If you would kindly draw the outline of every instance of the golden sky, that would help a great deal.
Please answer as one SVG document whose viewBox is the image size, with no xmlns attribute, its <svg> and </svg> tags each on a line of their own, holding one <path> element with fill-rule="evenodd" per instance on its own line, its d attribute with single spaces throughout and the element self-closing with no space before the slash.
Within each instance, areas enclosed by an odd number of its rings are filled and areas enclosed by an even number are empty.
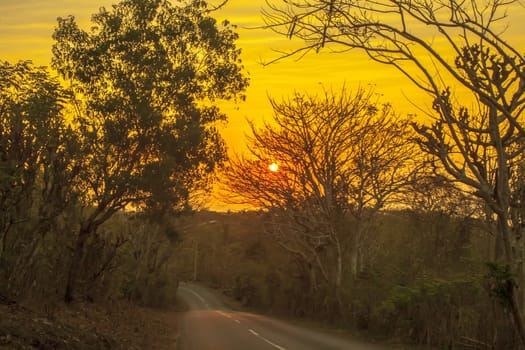
<svg viewBox="0 0 525 350">
<path fill-rule="evenodd" d="M 299 60 L 292 58 L 265 67 L 260 63 L 277 57 L 276 49 L 285 49 L 296 43 L 263 29 L 250 29 L 262 25 L 261 9 L 265 4 L 264 0 L 229 0 L 228 4 L 215 16 L 221 20 L 226 18 L 238 26 L 240 37 L 238 44 L 243 50 L 243 60 L 251 81 L 247 94 L 247 101 L 236 106 L 226 106 L 229 116 L 229 124 L 223 129 L 223 134 L 231 150 L 238 152 L 243 150 L 247 118 L 257 121 L 263 118 L 270 118 L 272 113 L 268 101 L 268 95 L 277 98 L 291 94 L 294 90 L 314 92 L 319 91 L 324 87 L 338 89 L 344 84 L 350 90 L 370 84 L 374 85 L 378 93 L 382 94 L 385 101 L 391 102 L 400 114 L 413 113 L 412 109 L 405 96 L 413 96 L 416 91 L 397 71 L 390 67 L 372 63 L 361 53 L 356 51 L 343 54 L 331 53 L 327 50 L 318 54 L 311 54 Z M 52 40 L 51 36 L 58 16 L 74 15 L 84 29 L 88 28 L 89 17 L 102 6 L 110 7 L 116 0 L 0 0 L 0 59 L 13 62 L 19 59 L 31 59 L 38 65 L 48 65 L 50 61 Z M 506 34 L 518 44 L 525 43 L 525 7 L 515 6 L 509 14 L 509 28 Z M 220 0 L 211 0 L 210 3 L 218 3 Z"/>
<path fill-rule="evenodd" d="M 264 0 L 229 0 L 228 4 L 215 15 L 219 20 L 226 19 L 237 25 L 240 36 L 238 46 L 242 48 L 245 67 L 250 77 L 250 86 L 247 91 L 247 100 L 235 107 L 231 105 L 225 106 L 229 116 L 229 124 L 223 128 L 223 135 L 231 151 L 243 152 L 245 141 L 244 135 L 247 131 L 247 118 L 257 122 L 264 118 L 269 119 L 272 113 L 268 100 L 268 96 L 279 98 L 290 94 L 295 91 L 314 93 L 326 88 L 337 90 L 344 84 L 348 90 L 354 90 L 359 86 L 374 85 L 377 93 L 382 93 L 384 102 L 391 102 L 400 115 L 416 112 L 407 100 L 406 96 L 419 101 L 418 92 L 403 76 L 391 67 L 370 62 L 363 54 L 356 51 L 343 54 L 330 53 L 327 49 L 318 54 L 310 54 L 300 60 L 290 58 L 265 67 L 260 63 L 277 57 L 276 49 L 285 49 L 297 43 L 263 29 L 251 29 L 262 25 L 261 8 L 266 5 Z M 0 60 L 16 61 L 20 59 L 31 59 L 37 65 L 49 65 L 51 56 L 52 33 L 56 24 L 56 17 L 74 14 L 83 29 L 88 29 L 90 16 L 102 6 L 110 7 L 117 0 L 0 0 Z M 510 26 L 504 36 L 518 48 L 525 50 L 525 6 L 515 4 L 509 13 L 508 21 Z M 220 0 L 210 0 L 211 4 Z"/>
</svg>

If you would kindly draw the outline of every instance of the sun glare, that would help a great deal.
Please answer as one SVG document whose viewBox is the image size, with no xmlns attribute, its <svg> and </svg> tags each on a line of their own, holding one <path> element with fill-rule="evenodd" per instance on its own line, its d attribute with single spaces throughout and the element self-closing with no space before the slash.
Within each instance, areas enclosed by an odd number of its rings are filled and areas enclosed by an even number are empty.
<svg viewBox="0 0 525 350">
<path fill-rule="evenodd" d="M 273 172 L 277 172 L 279 168 L 278 164 L 274 163 L 270 164 L 268 168 L 269 168 L 269 170 Z"/>
</svg>

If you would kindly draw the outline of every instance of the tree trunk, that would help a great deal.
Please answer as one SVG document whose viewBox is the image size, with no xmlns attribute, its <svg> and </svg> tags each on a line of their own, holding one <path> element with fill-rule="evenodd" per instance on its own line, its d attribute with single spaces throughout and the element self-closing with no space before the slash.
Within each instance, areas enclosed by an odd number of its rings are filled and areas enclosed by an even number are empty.
<svg viewBox="0 0 525 350">
<path fill-rule="evenodd" d="M 86 242 L 88 238 L 91 233 L 90 227 L 81 226 L 71 257 L 70 265 L 69 266 L 66 285 L 65 289 L 64 300 L 66 303 L 70 303 L 74 300 L 75 294 L 77 287 L 78 277 L 84 252 L 84 247 Z"/>
<path fill-rule="evenodd" d="M 356 279 L 363 268 L 362 263 L 363 263 L 362 250 L 361 248 L 363 233 L 365 229 L 359 224 L 356 229 L 352 236 L 351 240 L 350 253 L 350 262 L 351 266 L 350 266 L 353 278 Z"/>
<path fill-rule="evenodd" d="M 11 218 L 6 219 L 7 222 L 3 225 L 2 230 L 2 236 L 0 240 L 0 259 L 2 259 L 7 249 L 7 247 L 8 235 L 10 231 L 12 226 L 12 222 Z"/>
<path fill-rule="evenodd" d="M 499 235 L 502 241 L 503 249 L 506 263 L 510 268 L 512 272 L 516 272 L 516 257 L 513 248 L 512 239 L 513 231 L 510 224 L 511 196 L 510 180 L 511 176 L 509 168 L 510 164 L 501 132 L 496 108 L 490 108 L 489 119 L 489 130 L 493 144 L 497 154 L 497 165 L 494 192 L 493 194 L 497 204 L 493 209 L 497 216 L 497 227 Z M 519 288 L 519 280 L 511 284 L 510 306 L 510 310 L 514 327 L 520 339 L 521 349 L 525 349 L 525 326 L 518 298 Z"/>
<path fill-rule="evenodd" d="M 358 241 L 357 236 L 357 232 L 352 233 L 351 243 L 349 248 L 350 260 L 350 268 L 352 276 L 355 280 L 358 274 L 358 265 L 359 261 L 358 254 L 358 246 L 357 248 Z"/>
<path fill-rule="evenodd" d="M 343 258 L 342 254 L 343 254 L 340 242 L 336 239 L 336 251 L 337 257 L 335 283 L 335 296 L 337 303 L 339 314 L 339 316 L 343 316 L 345 314 L 344 311 L 343 303 L 341 295 L 342 284 L 343 280 Z"/>
<path fill-rule="evenodd" d="M 525 243 L 522 238 L 519 247 L 519 256 L 518 258 L 520 262 L 519 271 L 519 278 L 520 282 L 519 285 L 521 289 L 521 294 L 519 300 L 519 304 L 521 307 L 521 315 L 525 315 L 525 261 L 524 263 L 525 255 Z"/>
<path fill-rule="evenodd" d="M 317 277 L 314 265 L 309 263 L 308 266 L 308 274 L 309 282 L 308 280 L 309 288 L 309 293 L 314 296 L 317 292 L 318 288 L 317 281 Z"/>
<path fill-rule="evenodd" d="M 521 345 L 521 349 L 525 349 L 525 325 L 524 323 L 518 296 L 519 290 L 518 286 L 514 285 L 512 288 L 511 301 L 511 314 L 514 326 L 519 337 Z"/>
<path fill-rule="evenodd" d="M 510 303 L 510 311 L 513 325 L 520 339 L 521 349 L 525 349 L 525 325 L 518 297 L 519 289 L 521 287 L 516 284 L 512 284 L 511 288 Z M 511 238 L 512 233 L 510 229 L 506 212 L 502 212 L 498 214 L 498 230 L 503 243 L 506 263 L 510 266 L 513 272 L 516 268 L 515 264 L 514 253 L 512 249 Z"/>
</svg>

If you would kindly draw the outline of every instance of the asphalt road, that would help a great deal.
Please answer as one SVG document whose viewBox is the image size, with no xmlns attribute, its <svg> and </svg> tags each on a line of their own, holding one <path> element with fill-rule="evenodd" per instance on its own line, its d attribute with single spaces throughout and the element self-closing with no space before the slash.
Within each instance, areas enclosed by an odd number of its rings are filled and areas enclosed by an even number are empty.
<svg viewBox="0 0 525 350">
<path fill-rule="evenodd" d="M 339 349 L 352 350 L 385 350 L 393 348 L 344 339 L 335 335 L 292 325 L 283 321 L 251 313 L 231 311 L 223 304 L 214 292 L 199 285 L 182 283 L 179 288 L 178 297 L 187 303 L 190 310 L 182 314 L 179 323 L 179 338 L 177 342 L 177 350 L 334 350 Z"/>
</svg>

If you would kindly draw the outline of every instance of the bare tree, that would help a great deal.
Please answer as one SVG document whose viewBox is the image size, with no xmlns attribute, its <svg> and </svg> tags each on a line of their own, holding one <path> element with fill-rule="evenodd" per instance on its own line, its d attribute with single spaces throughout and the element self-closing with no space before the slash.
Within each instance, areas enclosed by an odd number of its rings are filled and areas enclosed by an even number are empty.
<svg viewBox="0 0 525 350">
<path fill-rule="evenodd" d="M 271 100 L 275 114 L 273 120 L 258 128 L 252 124 L 252 135 L 249 141 L 250 155 L 233 159 L 226 170 L 225 183 L 237 200 L 269 210 L 272 219 L 269 228 L 277 243 L 289 252 L 302 260 L 310 274 L 310 290 L 315 291 L 321 281 L 333 291 L 337 302 L 341 305 L 340 292 L 345 271 L 350 271 L 354 277 L 359 273 L 362 257 L 361 241 L 368 232 L 370 221 L 378 211 L 391 203 L 410 179 L 413 149 L 408 140 L 408 120 L 396 120 L 390 106 L 379 104 L 372 91 L 360 89 L 354 95 L 343 90 L 339 95 L 329 92 L 320 97 L 296 93 L 292 97 L 279 102 Z M 280 165 L 279 171 L 272 172 L 267 168 L 273 161 Z M 350 254 L 351 266 L 346 266 L 344 256 Z"/>
<path fill-rule="evenodd" d="M 384 0 L 370 1 L 360 0 L 283 1 L 283 6 L 269 4 L 265 14 L 268 27 L 291 38 L 296 37 L 305 41 L 304 47 L 286 54 L 291 55 L 319 49 L 329 44 L 345 49 L 352 48 L 363 49 L 373 61 L 394 66 L 413 83 L 432 97 L 435 120 L 431 127 L 416 125 L 423 149 L 434 156 L 450 177 L 469 186 L 476 195 L 485 201 L 497 223 L 497 232 L 503 244 L 502 262 L 510 271 L 517 272 L 519 256 L 523 253 L 523 245 L 516 240 L 521 236 L 521 226 L 516 227 L 511 220 L 512 196 L 513 177 L 517 174 L 516 161 L 523 151 L 525 132 L 522 119 L 525 106 L 525 57 L 504 39 L 506 12 L 520 2 L 512 0 L 464 1 L 460 0 Z M 525 347 L 525 328 L 517 294 L 518 286 L 511 273 L 496 284 L 507 291 L 497 294 L 512 313 L 512 322 Z M 470 96 L 459 101 L 455 96 L 459 92 Z"/>
</svg>

